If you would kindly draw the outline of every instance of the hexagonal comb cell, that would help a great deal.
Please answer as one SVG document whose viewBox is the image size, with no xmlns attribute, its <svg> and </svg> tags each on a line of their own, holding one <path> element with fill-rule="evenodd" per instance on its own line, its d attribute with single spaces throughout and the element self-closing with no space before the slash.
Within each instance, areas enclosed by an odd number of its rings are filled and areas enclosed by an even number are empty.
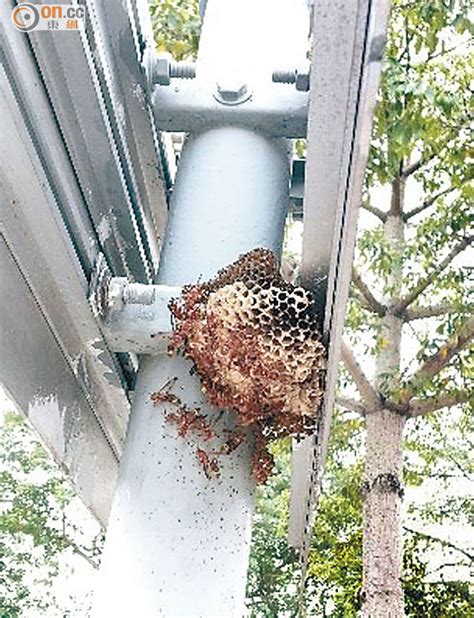
<svg viewBox="0 0 474 618">
<path fill-rule="evenodd" d="M 217 407 L 235 410 L 239 427 L 252 427 L 255 439 L 253 462 L 254 474 L 258 482 L 265 482 L 271 472 L 272 459 L 267 447 L 271 441 L 288 436 L 302 437 L 312 432 L 315 428 L 323 394 L 326 350 L 322 342 L 314 310 L 314 299 L 309 291 L 286 282 L 280 275 L 278 261 L 271 251 L 259 248 L 243 255 L 234 263 L 220 271 L 211 281 L 185 287 L 181 297 L 170 304 L 175 326 L 170 348 L 171 353 L 179 351 L 192 360 L 208 400 Z"/>
</svg>

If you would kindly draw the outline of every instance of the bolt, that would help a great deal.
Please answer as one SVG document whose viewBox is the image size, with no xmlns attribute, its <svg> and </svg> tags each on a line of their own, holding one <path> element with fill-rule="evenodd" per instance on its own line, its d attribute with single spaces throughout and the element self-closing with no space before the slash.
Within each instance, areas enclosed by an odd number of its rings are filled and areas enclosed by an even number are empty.
<svg viewBox="0 0 474 618">
<path fill-rule="evenodd" d="M 127 282 L 127 284 L 123 289 L 123 293 L 122 297 L 125 304 L 129 304 L 152 305 L 155 299 L 155 288 L 151 285 Z"/>
<path fill-rule="evenodd" d="M 124 305 L 131 304 L 148 305 L 152 305 L 155 299 L 155 288 L 151 285 L 132 283 L 128 281 L 126 277 L 110 277 L 104 284 L 102 313 L 109 311 L 119 311 L 123 309 Z"/>
<path fill-rule="evenodd" d="M 296 82 L 296 71 L 292 70 L 275 70 L 272 74 L 272 81 L 276 83 L 283 83 L 292 84 Z"/>
<path fill-rule="evenodd" d="M 309 63 L 305 63 L 294 70 L 280 69 L 273 71 L 272 76 L 272 82 L 278 83 L 295 84 L 297 90 L 305 92 L 309 90 L 309 80 L 310 70 Z"/>
<path fill-rule="evenodd" d="M 193 79 L 196 75 L 196 67 L 195 63 L 181 62 L 174 61 L 170 53 L 156 54 L 149 50 L 144 59 L 151 84 L 170 85 L 171 78 L 188 79 Z"/>
<path fill-rule="evenodd" d="M 194 79 L 196 76 L 196 67 L 195 63 L 179 62 L 174 61 L 170 63 L 170 77 L 174 78 L 187 79 Z"/>
<path fill-rule="evenodd" d="M 108 282 L 106 293 L 106 303 L 104 309 L 104 315 L 106 311 L 120 311 L 124 305 L 124 291 L 128 284 L 128 281 L 126 277 L 112 277 Z"/>
</svg>

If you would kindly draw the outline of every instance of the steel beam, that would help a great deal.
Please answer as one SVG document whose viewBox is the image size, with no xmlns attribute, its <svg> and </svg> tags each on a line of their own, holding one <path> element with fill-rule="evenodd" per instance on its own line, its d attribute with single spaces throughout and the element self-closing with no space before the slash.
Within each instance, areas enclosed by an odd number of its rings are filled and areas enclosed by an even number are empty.
<svg viewBox="0 0 474 618">
<path fill-rule="evenodd" d="M 295 447 L 293 456 L 289 535 L 290 543 L 307 553 L 313 518 L 318 499 L 328 444 L 338 371 L 341 340 L 352 267 L 358 213 L 368 152 L 372 121 L 385 42 L 389 5 L 388 0 L 358 0 L 354 2 L 337 2 L 322 0 L 314 4 L 313 38 L 307 157 L 305 182 L 303 247 L 301 282 L 315 292 L 329 348 L 325 395 L 318 432 Z"/>
<path fill-rule="evenodd" d="M 167 215 L 166 190 L 163 181 L 158 142 L 144 68 L 140 65 L 144 46 L 153 44 L 151 33 L 142 32 L 148 25 L 144 15 L 140 21 L 138 13 L 145 0 L 137 2 L 96 0 L 86 2 L 86 30 L 82 32 L 32 32 L 28 36 L 58 122 L 90 217 L 97 232 L 101 250 L 107 258 L 115 274 L 127 276 L 143 283 L 152 282 L 158 268 L 159 252 Z M 22 36 L 24 46 L 27 36 L 5 26 L 5 32 L 12 40 L 12 48 L 17 55 L 16 41 Z M 10 26 L 8 12 L 5 7 L 4 23 Z"/>
<path fill-rule="evenodd" d="M 103 254 L 112 274 L 127 274 L 133 278 L 151 282 L 156 271 L 159 247 L 167 211 L 158 140 L 140 61 L 144 46 L 152 31 L 146 33 L 148 14 L 146 2 L 91 3 L 86 32 L 24 34 L 14 29 L 9 16 L 14 3 L 7 0 L 0 7 L 0 182 L 2 198 L 0 214 L 2 293 L 0 303 L 1 324 L 0 379 L 20 409 L 27 413 L 59 463 L 65 468 L 81 497 L 105 526 L 107 520 L 129 412 L 128 386 L 134 378 L 128 362 L 131 357 L 112 354 L 88 303 L 88 287 L 98 259 Z"/>
<path fill-rule="evenodd" d="M 0 233 L 0 380 L 15 403 L 29 418 L 57 462 L 68 476 L 82 500 L 104 527 L 107 521 L 117 476 L 118 466 L 116 453 L 104 434 L 103 425 L 97 417 L 97 408 L 78 377 L 80 362 L 75 366 L 65 361 L 64 351 L 46 315 L 42 313 L 27 281 L 3 235 Z M 103 373 L 113 375 L 110 368 Z"/>
<path fill-rule="evenodd" d="M 50 102 L 25 34 L 14 29 L 9 22 L 11 7 L 8 2 L 0 6 L 0 61 L 2 69 L 2 95 L 14 97 L 18 111 L 23 119 L 23 132 L 29 131 L 36 146 L 43 167 L 48 175 L 51 186 L 63 219 L 74 244 L 76 254 L 86 276 L 91 273 L 101 248 L 98 237 L 88 212 L 83 207 L 83 196 L 77 182 L 74 169 L 70 161 L 51 108 Z M 1 145 L 8 147 L 4 140 Z M 24 135 L 19 135 L 17 139 L 21 139 Z"/>
<path fill-rule="evenodd" d="M 75 188 L 65 165 L 62 190 L 56 194 L 45 172 L 46 161 L 60 160 L 63 155 L 57 133 L 48 132 L 49 142 L 45 143 L 25 121 L 22 108 L 10 87 L 8 76 L 0 69 L 2 87 L 0 93 L 1 136 L 0 161 L 0 182 L 2 197 L 0 212 L 0 231 L 6 247 L 2 254 L 1 268 L 7 278 L 2 289 L 0 308 L 3 331 L 0 349 L 0 379 L 20 408 L 27 413 L 57 458 L 70 473 L 73 483 L 77 480 L 77 469 L 90 473 L 90 486 L 83 479 L 76 484 L 79 493 L 104 524 L 107 518 L 111 492 L 97 491 L 97 484 L 104 486 L 114 481 L 128 414 L 128 400 L 122 384 L 120 369 L 108 350 L 87 302 L 87 280 L 61 212 L 74 205 L 64 200 L 59 210 L 57 199 L 74 197 Z M 88 448 L 80 448 L 90 429 L 93 434 Z M 37 314 L 35 320 L 30 316 L 34 308 Z M 60 389 L 58 379 L 65 379 Z M 18 271 L 12 274 L 13 263 Z M 94 247 L 92 235 L 89 248 Z"/>
<path fill-rule="evenodd" d="M 2 190 L 2 200 L 0 210 L 0 228 L 42 314 L 46 316 L 50 325 L 61 345 L 65 357 L 81 382 L 99 418 L 108 440 L 117 456 L 120 452 L 128 414 L 128 401 L 121 382 L 119 367 L 108 351 L 88 303 L 87 294 L 87 281 L 56 203 L 54 194 L 42 164 L 42 151 L 38 152 L 38 139 L 24 129 L 24 118 L 15 96 L 8 86 L 8 81 L 0 68 L 1 82 L 4 86 L 0 93 L 1 138 L 0 159 L 0 183 Z M 9 362 L 21 362 L 22 354 L 17 354 Z M 28 329 L 27 323 L 22 327 Z"/>
</svg>

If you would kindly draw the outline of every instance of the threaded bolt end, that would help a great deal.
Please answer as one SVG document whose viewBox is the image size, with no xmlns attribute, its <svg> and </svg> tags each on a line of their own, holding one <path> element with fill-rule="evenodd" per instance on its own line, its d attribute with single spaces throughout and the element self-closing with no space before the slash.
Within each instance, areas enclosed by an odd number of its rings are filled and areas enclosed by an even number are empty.
<svg viewBox="0 0 474 618">
<path fill-rule="evenodd" d="M 155 297 L 155 291 L 154 287 L 146 284 L 131 283 L 127 281 L 123 288 L 122 295 L 122 299 L 125 304 L 132 304 L 149 305 L 153 304 Z"/>
<path fill-rule="evenodd" d="M 281 83 L 294 84 L 296 81 L 296 70 L 275 70 L 272 74 L 272 81 L 276 83 Z"/>
<path fill-rule="evenodd" d="M 187 79 L 192 79 L 196 77 L 196 67 L 195 63 L 179 62 L 174 62 L 174 61 L 170 63 L 169 71 L 170 77 L 174 78 Z"/>
</svg>

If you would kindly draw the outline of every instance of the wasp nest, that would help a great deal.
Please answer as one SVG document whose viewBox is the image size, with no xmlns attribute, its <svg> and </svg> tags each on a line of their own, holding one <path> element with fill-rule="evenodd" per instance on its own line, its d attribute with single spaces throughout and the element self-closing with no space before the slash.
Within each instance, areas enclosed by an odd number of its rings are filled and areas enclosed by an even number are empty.
<svg viewBox="0 0 474 618">
<path fill-rule="evenodd" d="M 258 482 L 265 482 L 271 472 L 273 462 L 267 448 L 269 442 L 289 435 L 300 437 L 311 432 L 315 427 L 323 391 L 323 380 L 325 368 L 325 353 L 314 312 L 314 299 L 309 291 L 285 282 L 279 272 L 278 262 L 272 252 L 264 249 L 256 249 L 242 256 L 235 263 L 220 271 L 212 281 L 185 287 L 182 296 L 171 304 L 175 325 L 170 351 L 181 350 L 193 363 L 208 399 L 214 406 L 236 410 L 237 423 L 241 428 L 250 427 L 255 430 L 254 473 Z"/>
</svg>

